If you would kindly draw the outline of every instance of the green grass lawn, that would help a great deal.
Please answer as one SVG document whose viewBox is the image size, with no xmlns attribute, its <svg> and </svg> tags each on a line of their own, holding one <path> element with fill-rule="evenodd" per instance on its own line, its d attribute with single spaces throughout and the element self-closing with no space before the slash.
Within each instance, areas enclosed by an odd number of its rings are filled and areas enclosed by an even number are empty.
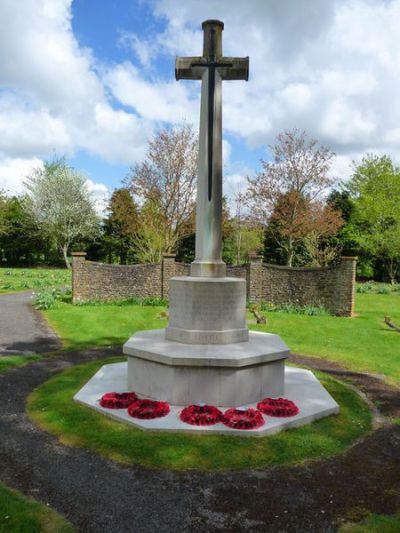
<svg viewBox="0 0 400 533">
<path fill-rule="evenodd" d="M 286 463 L 298 463 L 305 460 L 331 456 L 341 451 L 371 429 L 371 414 L 365 402 L 351 388 L 328 376 L 319 374 L 320 381 L 330 392 L 341 407 L 340 413 L 305 426 L 267 437 L 241 438 L 224 435 L 202 435 L 156 432 L 147 432 L 119 422 L 72 401 L 73 396 L 103 363 L 121 360 L 114 358 L 106 361 L 88 363 L 71 368 L 52 378 L 31 393 L 28 402 L 28 411 L 32 419 L 42 428 L 58 436 L 63 444 L 85 447 L 116 461 L 131 464 L 141 464 L 148 467 L 182 469 L 225 469 L 258 468 Z"/>
<path fill-rule="evenodd" d="M 64 349 L 80 349 L 97 346 L 104 346 L 124 343 L 136 331 L 162 328 L 166 326 L 166 319 L 159 318 L 161 311 L 165 311 L 164 307 L 127 304 L 120 305 L 108 304 L 101 305 L 97 304 L 75 305 L 63 302 L 57 302 L 56 306 L 43 312 L 45 317 L 62 338 Z"/>
<path fill-rule="evenodd" d="M 71 286 L 71 272 L 66 269 L 52 268 L 6 268 L 0 267 L 0 294 L 28 290 L 37 290 L 56 287 Z"/>
<path fill-rule="evenodd" d="M 5 372 L 10 369 L 17 366 L 22 366 L 32 361 L 40 359 L 42 357 L 39 355 L 22 356 L 18 355 L 13 355 L 9 356 L 0 356 L 0 374 Z"/>
<path fill-rule="evenodd" d="M 400 292 L 396 292 L 389 294 L 356 294 L 356 318 L 347 318 L 328 316 L 312 316 L 275 312 L 267 313 L 267 324 L 263 326 L 251 325 L 252 329 L 276 333 L 282 336 L 293 352 L 325 358 L 336 361 L 353 370 L 371 372 L 381 374 L 390 381 L 400 382 L 400 333 L 389 329 L 383 322 L 384 315 L 390 315 L 395 323 L 400 324 Z M 63 340 L 66 349 L 80 349 L 88 347 L 123 343 L 136 331 L 144 329 L 163 328 L 167 320 L 158 318 L 162 308 L 136 305 L 91 305 L 75 306 L 69 303 L 59 302 L 55 308 L 45 311 L 44 315 L 59 334 Z"/>
<path fill-rule="evenodd" d="M 327 316 L 311 316 L 277 313 L 269 313 L 266 326 L 254 326 L 254 329 L 276 333 L 282 336 L 293 352 L 321 357 L 340 363 L 353 370 L 383 374 L 389 381 L 400 382 L 400 333 L 390 329 L 383 323 L 384 316 L 388 315 L 392 317 L 393 322 L 400 325 L 400 293 L 382 294 L 360 294 L 356 293 L 356 310 L 357 316 L 353 318 L 347 318 Z"/>
<path fill-rule="evenodd" d="M 13 532 L 17 533 L 73 533 L 74 529 L 73 526 L 57 513 L 45 505 L 41 504 L 30 498 L 25 497 L 19 493 L 0 484 L 0 533 L 9 533 Z"/>
</svg>

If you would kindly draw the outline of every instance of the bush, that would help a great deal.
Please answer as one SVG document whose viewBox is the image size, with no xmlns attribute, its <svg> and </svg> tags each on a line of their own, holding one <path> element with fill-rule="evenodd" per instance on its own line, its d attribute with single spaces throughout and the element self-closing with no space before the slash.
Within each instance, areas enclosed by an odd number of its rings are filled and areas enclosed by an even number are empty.
<svg viewBox="0 0 400 533">
<path fill-rule="evenodd" d="M 374 286 L 372 282 L 368 282 L 364 283 L 357 285 L 357 292 L 360 293 L 369 293 L 373 292 L 373 290 Z"/>
<path fill-rule="evenodd" d="M 389 294 L 391 293 L 391 289 L 387 286 L 383 285 L 380 285 L 377 290 L 377 293 L 380 294 Z"/>
<path fill-rule="evenodd" d="M 86 305 L 96 306 L 111 305 L 121 306 L 128 305 L 153 306 L 156 307 L 164 307 L 168 306 L 168 300 L 166 299 L 154 297 L 146 297 L 142 298 L 136 297 L 118 300 L 92 300 L 81 302 L 76 302 L 75 305 L 83 306 Z"/>
<path fill-rule="evenodd" d="M 45 289 L 37 293 L 33 293 L 33 299 L 34 307 L 39 310 L 46 310 L 54 307 L 57 301 L 61 300 L 65 300 L 69 298 L 72 293 L 72 289 L 70 287 L 66 287 L 63 289 L 53 288 L 49 289 Z"/>
<path fill-rule="evenodd" d="M 280 304 L 279 305 L 264 301 L 259 303 L 259 307 L 261 311 L 273 312 L 277 312 L 293 314 L 298 314 L 312 316 L 330 315 L 331 313 L 322 305 L 310 305 L 301 306 L 292 303 Z"/>
</svg>

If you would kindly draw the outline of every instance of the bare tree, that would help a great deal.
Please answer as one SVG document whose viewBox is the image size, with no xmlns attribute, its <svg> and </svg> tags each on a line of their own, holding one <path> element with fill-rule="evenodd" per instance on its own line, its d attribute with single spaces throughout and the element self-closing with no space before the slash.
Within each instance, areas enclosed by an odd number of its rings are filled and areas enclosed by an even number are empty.
<svg viewBox="0 0 400 533">
<path fill-rule="evenodd" d="M 253 215 L 266 226 L 270 226 L 271 234 L 279 246 L 285 250 L 287 265 L 292 266 L 296 247 L 303 240 L 310 230 L 307 221 L 310 216 L 310 209 L 318 205 L 314 202 L 329 188 L 333 180 L 328 174 L 334 155 L 329 149 L 319 145 L 315 139 L 309 139 L 305 131 L 295 129 L 278 135 L 276 144 L 270 147 L 273 157 L 272 161 L 261 160 L 262 170 L 252 178 L 248 177 L 247 203 Z"/>
<path fill-rule="evenodd" d="M 157 245 L 161 242 L 162 252 L 174 252 L 179 239 L 193 232 L 193 215 L 195 204 L 195 198 L 198 150 L 198 137 L 191 126 L 184 124 L 171 130 L 163 129 L 150 141 L 147 156 L 143 162 L 132 167 L 131 172 L 126 181 L 128 187 L 140 206 L 151 203 L 153 210 L 157 205 L 157 217 L 161 223 L 157 229 L 160 238 Z M 137 234 L 143 236 L 148 232 L 142 227 L 143 231 Z M 153 233 L 150 240 L 154 241 Z M 148 216 L 143 219 L 148 222 Z"/>
<path fill-rule="evenodd" d="M 43 169 L 37 169 L 27 178 L 25 185 L 29 192 L 29 205 L 44 235 L 54 241 L 63 255 L 66 266 L 70 268 L 68 257 L 68 251 L 71 244 L 78 239 L 94 238 L 99 232 L 99 219 L 96 213 L 94 200 L 86 184 L 86 178 L 67 164 L 64 158 L 59 158 L 52 162 L 45 162 Z"/>
</svg>

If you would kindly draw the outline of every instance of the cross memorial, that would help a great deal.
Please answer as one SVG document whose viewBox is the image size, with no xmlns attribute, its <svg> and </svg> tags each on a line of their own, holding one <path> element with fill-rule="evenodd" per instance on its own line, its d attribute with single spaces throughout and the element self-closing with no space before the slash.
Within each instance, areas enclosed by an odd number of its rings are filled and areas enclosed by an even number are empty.
<svg viewBox="0 0 400 533">
<path fill-rule="evenodd" d="M 203 56 L 193 57 L 176 57 L 175 75 L 177 80 L 183 79 L 202 80 L 200 122 L 198 174 L 196 219 L 196 251 L 195 260 L 191 266 L 191 276 L 202 277 L 224 277 L 226 273 L 226 266 L 222 259 L 222 80 L 248 80 L 249 66 L 249 58 L 227 57 L 222 56 L 222 33 L 224 26 L 223 22 L 216 20 L 205 20 L 202 25 L 204 34 L 203 49 Z"/>
</svg>

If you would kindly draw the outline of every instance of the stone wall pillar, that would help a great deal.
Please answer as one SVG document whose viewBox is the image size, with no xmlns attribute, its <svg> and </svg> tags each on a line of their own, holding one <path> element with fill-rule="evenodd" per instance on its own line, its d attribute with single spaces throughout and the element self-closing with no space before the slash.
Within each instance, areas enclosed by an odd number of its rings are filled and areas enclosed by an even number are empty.
<svg viewBox="0 0 400 533">
<path fill-rule="evenodd" d="M 355 312 L 355 300 L 356 278 L 356 271 L 357 257 L 345 257 L 341 257 L 341 262 L 337 270 L 337 291 L 335 298 L 338 307 L 336 314 L 343 316 L 354 316 Z"/>
<path fill-rule="evenodd" d="M 83 289 L 82 282 L 85 279 L 84 272 L 86 257 L 86 252 L 72 252 L 72 285 L 73 303 L 86 299 L 83 293 Z"/>
<path fill-rule="evenodd" d="M 249 259 L 249 262 L 247 266 L 248 270 L 247 281 L 247 297 L 250 302 L 254 302 L 259 301 L 263 299 L 263 255 L 252 254 Z"/>
<path fill-rule="evenodd" d="M 162 271 L 161 274 L 161 298 L 168 299 L 169 297 L 169 280 L 176 275 L 176 271 L 175 254 L 163 254 L 163 258 L 161 266 Z"/>
</svg>

